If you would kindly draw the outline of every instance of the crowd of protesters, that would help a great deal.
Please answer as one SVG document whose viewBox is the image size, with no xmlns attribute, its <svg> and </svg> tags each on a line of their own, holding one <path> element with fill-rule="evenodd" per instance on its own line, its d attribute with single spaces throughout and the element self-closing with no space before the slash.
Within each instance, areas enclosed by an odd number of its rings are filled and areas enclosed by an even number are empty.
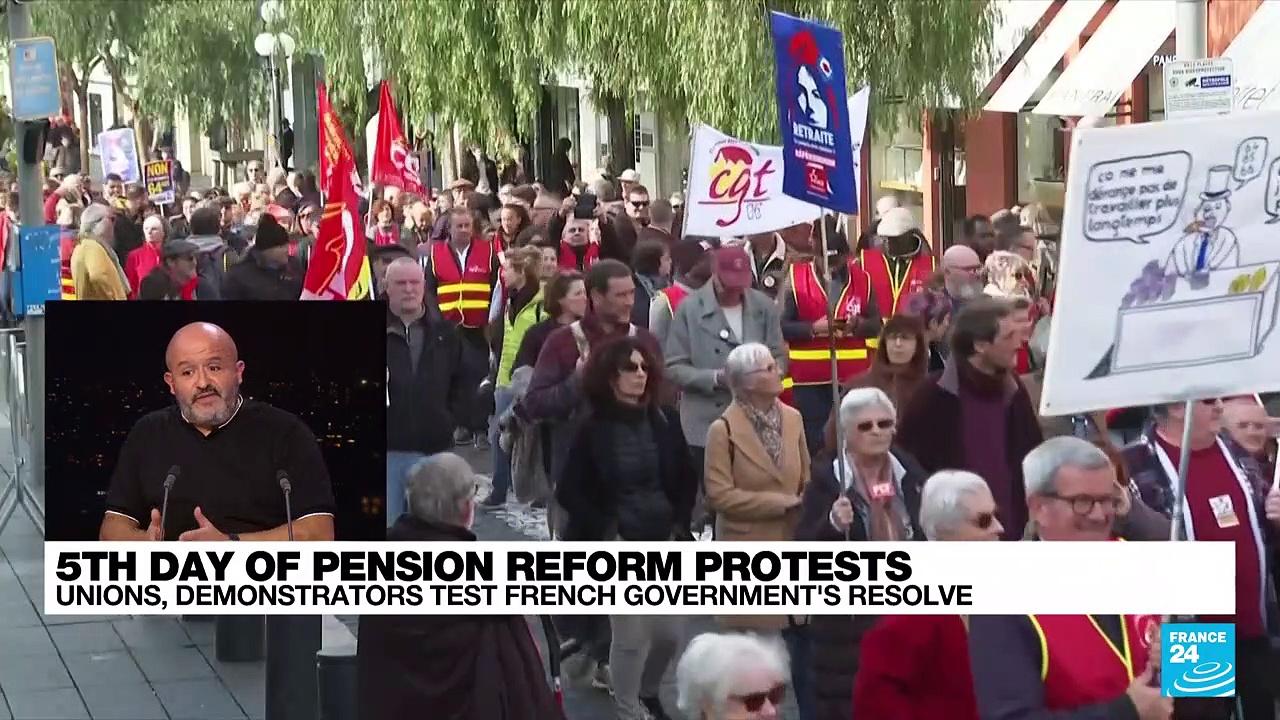
<svg viewBox="0 0 1280 720">
<path fill-rule="evenodd" d="M 407 540 L 470 540 L 474 514 L 522 505 L 545 510 L 551 539 L 614 542 L 667 540 L 822 541 L 1168 540 L 1183 433 L 1191 440 L 1186 511 L 1190 539 L 1232 541 L 1236 549 L 1236 614 L 1200 620 L 1235 622 L 1238 635 L 1238 700 L 1178 700 L 1176 718 L 1275 718 L 1276 532 L 1280 532 L 1280 492 L 1273 487 L 1277 425 L 1258 396 L 1204 399 L 1194 404 L 1125 410 L 1131 427 L 1103 412 L 1062 427 L 1036 413 L 1054 300 L 1058 229 L 1038 205 L 968 218 L 952 248 L 931 246 L 910 209 L 882 197 L 867 229 L 851 242 L 849 218 L 806 224 L 745 238 L 685 236 L 680 204 L 654 196 L 634 169 L 581 183 L 562 142 L 549 180 L 533 184 L 525 171 L 461 178 L 433 197 L 374 187 L 362 211 L 370 261 L 368 297 L 387 302 L 387 513 L 390 536 Z M 716 618 L 720 632 L 691 639 L 687 617 L 557 617 L 571 679 L 611 694 L 619 720 L 663 720 L 677 715 L 659 699 L 663 677 L 676 673 L 679 711 L 689 718 L 774 718 L 793 701 L 802 720 L 859 718 L 1156 719 L 1175 717 L 1174 703 L 1155 688 L 1157 619 L 1138 616 L 909 617 L 778 615 Z M 298 299 L 321 208 L 314 175 L 250 163 L 242 183 L 197 193 L 180 186 L 177 202 L 162 208 L 112 174 L 97 189 L 87 176 L 54 168 L 46 185 L 45 222 L 63 227 L 63 297 L 87 300 Z M 556 718 L 528 631 L 512 618 L 382 618 L 362 620 L 360 675 L 370 717 L 396 717 L 446 705 L 454 718 Z M 449 451 L 463 445 L 484 449 L 492 459 L 492 481 L 479 496 L 472 472 Z"/>
</svg>

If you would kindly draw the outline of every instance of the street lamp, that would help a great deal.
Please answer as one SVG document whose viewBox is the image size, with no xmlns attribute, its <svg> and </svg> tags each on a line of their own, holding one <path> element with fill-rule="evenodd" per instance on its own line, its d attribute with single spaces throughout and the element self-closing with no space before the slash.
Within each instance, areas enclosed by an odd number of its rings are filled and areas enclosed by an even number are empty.
<svg viewBox="0 0 1280 720">
<path fill-rule="evenodd" d="M 266 61 L 270 79 L 269 118 L 269 127 L 266 137 L 267 147 L 264 158 L 271 167 L 280 161 L 276 139 L 280 126 L 280 82 L 278 66 L 278 58 L 290 59 L 296 48 L 295 40 L 286 33 L 263 32 L 257 35 L 254 41 L 255 52 Z M 261 14 L 264 20 L 269 25 L 276 21 L 281 10 L 277 0 L 268 0 L 262 4 Z"/>
</svg>

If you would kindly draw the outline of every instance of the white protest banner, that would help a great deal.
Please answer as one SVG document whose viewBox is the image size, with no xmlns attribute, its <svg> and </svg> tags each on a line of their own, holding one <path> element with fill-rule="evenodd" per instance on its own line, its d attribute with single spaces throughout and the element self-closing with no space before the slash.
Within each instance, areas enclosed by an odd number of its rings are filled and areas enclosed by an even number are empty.
<svg viewBox="0 0 1280 720">
<path fill-rule="evenodd" d="M 825 542 L 735 543 L 632 542 L 628 543 L 526 542 L 139 543 L 135 542 L 50 542 L 45 545 L 45 613 L 50 614 L 383 614 L 472 615 L 513 614 L 665 615 L 894 613 L 899 614 L 1223 614 L 1235 607 L 1233 546 L 1222 542 L 1168 543 L 1059 542 L 1013 543 L 856 543 L 856 547 Z"/>
<path fill-rule="evenodd" d="M 98 136 L 98 147 L 101 160 L 103 176 L 114 174 L 119 175 L 125 184 L 142 182 L 138 159 L 138 155 L 133 128 L 119 128 L 119 129 L 103 131 Z"/>
<path fill-rule="evenodd" d="M 1280 294 L 1280 241 L 1280 113 L 1260 113 L 1084 130 L 1076 133 L 1067 188 L 1059 278 L 1041 409 L 1044 415 L 1058 415 L 1280 389 L 1280 341 L 1274 337 Z"/>
<path fill-rule="evenodd" d="M 696 125 L 691 149 L 684 234 L 710 236 L 742 236 L 773 231 L 816 220 L 820 211 L 817 206 L 802 202 L 783 194 L 782 147 L 749 144 L 704 125 Z M 860 150 L 865 134 L 870 92 L 870 87 L 863 87 L 848 99 L 850 129 L 853 145 L 855 194 L 860 190 L 861 179 Z"/>
<path fill-rule="evenodd" d="M 782 147 L 756 145 L 731 137 L 704 125 L 697 125 L 691 151 L 684 228 L 684 235 L 723 236 L 741 236 L 772 231 L 816 220 L 819 215 L 819 207 L 791 198 L 783 193 Z"/>
</svg>

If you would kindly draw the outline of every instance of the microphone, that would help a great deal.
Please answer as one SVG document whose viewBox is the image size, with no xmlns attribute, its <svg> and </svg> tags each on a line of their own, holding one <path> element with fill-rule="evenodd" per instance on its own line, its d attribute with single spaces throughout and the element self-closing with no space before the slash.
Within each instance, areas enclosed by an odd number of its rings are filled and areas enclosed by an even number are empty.
<svg viewBox="0 0 1280 720">
<path fill-rule="evenodd" d="M 286 471 L 282 469 L 277 471 L 276 478 L 284 496 L 288 535 L 288 540 L 293 542 L 294 538 L 293 522 L 290 499 L 291 489 L 291 485 Z"/>
<path fill-rule="evenodd" d="M 170 493 L 180 473 L 180 466 L 175 464 L 170 467 L 163 483 L 163 487 L 164 491 L 163 495 L 161 513 L 161 540 L 163 540 L 166 526 L 167 509 Z"/>
</svg>

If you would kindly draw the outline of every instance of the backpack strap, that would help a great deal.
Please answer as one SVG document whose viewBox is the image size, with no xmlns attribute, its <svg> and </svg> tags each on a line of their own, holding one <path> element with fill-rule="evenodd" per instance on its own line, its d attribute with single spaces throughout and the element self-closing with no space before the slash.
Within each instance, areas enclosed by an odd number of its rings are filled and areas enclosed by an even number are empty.
<svg viewBox="0 0 1280 720">
<path fill-rule="evenodd" d="M 731 466 L 732 469 L 735 457 L 735 450 L 732 438 L 732 433 L 730 425 L 725 417 L 722 416 L 716 420 L 723 424 L 728 442 L 729 453 Z"/>
<path fill-rule="evenodd" d="M 634 337 L 638 334 L 638 330 L 637 326 L 633 324 L 629 324 L 628 337 Z"/>
</svg>

